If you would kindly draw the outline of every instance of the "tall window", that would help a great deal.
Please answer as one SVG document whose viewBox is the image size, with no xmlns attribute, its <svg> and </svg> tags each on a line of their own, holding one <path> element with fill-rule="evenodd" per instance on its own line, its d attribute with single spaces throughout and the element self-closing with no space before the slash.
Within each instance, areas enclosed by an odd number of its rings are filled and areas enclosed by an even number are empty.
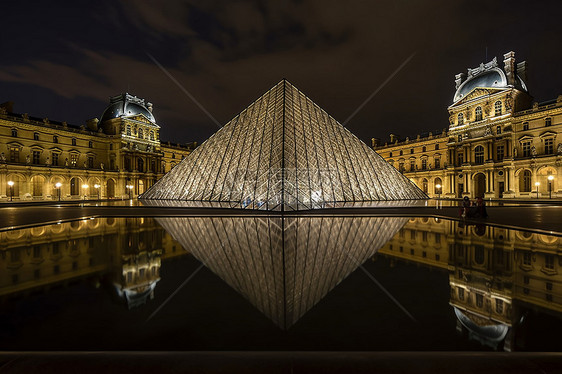
<svg viewBox="0 0 562 374">
<path fill-rule="evenodd" d="M 76 146 L 77 143 L 76 138 L 72 138 L 71 140 L 72 146 Z"/>
<path fill-rule="evenodd" d="M 439 143 L 435 144 L 435 150 L 439 150 L 439 144 L 437 144 Z"/>
<path fill-rule="evenodd" d="M 423 146 L 422 148 L 422 152 L 426 152 L 426 146 Z"/>
<path fill-rule="evenodd" d="M 412 160 L 410 162 L 410 171 L 414 171 L 415 169 L 415 162 L 416 161 Z"/>
<path fill-rule="evenodd" d="M 400 156 L 404 155 L 403 154 L 403 150 L 400 150 L 399 153 Z"/>
<path fill-rule="evenodd" d="M 440 167 L 440 158 L 435 158 L 434 163 L 435 169 L 439 169 Z"/>
<path fill-rule="evenodd" d="M 521 173 L 520 180 L 520 191 L 523 192 L 530 192 L 531 190 L 531 173 L 529 170 L 525 170 Z"/>
<path fill-rule="evenodd" d="M 128 125 L 126 127 L 126 135 L 131 136 L 131 127 L 132 126 Z"/>
<path fill-rule="evenodd" d="M 11 136 L 14 137 L 18 137 L 18 133 L 17 129 L 12 129 L 11 132 Z"/>
<path fill-rule="evenodd" d="M 552 255 L 545 255 L 545 268 L 550 270 L 554 270 L 554 256 Z"/>
<path fill-rule="evenodd" d="M 38 141 L 39 139 L 39 133 L 35 132 L 34 135 L 34 140 Z"/>
<path fill-rule="evenodd" d="M 33 151 L 32 152 L 32 163 L 35 164 L 39 164 L 40 162 L 40 156 L 41 152 L 36 150 L 35 150 Z"/>
<path fill-rule="evenodd" d="M 53 152 L 51 152 L 51 158 L 53 167 L 54 166 L 58 166 L 59 164 L 59 153 Z"/>
<path fill-rule="evenodd" d="M 503 300 L 499 299 L 496 299 L 496 313 L 501 314 L 503 314 Z"/>
<path fill-rule="evenodd" d="M 499 135 L 502 133 L 502 128 L 501 126 L 497 126 L 496 129 L 496 134 Z"/>
<path fill-rule="evenodd" d="M 527 157 L 531 156 L 531 142 L 529 141 L 525 141 L 523 142 L 522 143 L 523 157 Z"/>
<path fill-rule="evenodd" d="M 523 131 L 529 130 L 529 126 L 528 122 L 524 122 L 523 125 Z"/>
<path fill-rule="evenodd" d="M 427 159 L 425 158 L 423 159 L 422 160 L 422 166 L 421 164 L 422 170 L 426 170 L 427 168 Z"/>
<path fill-rule="evenodd" d="M 495 116 L 499 116 L 502 115 L 502 102 L 500 101 L 496 101 L 494 105 L 495 112 Z"/>
<path fill-rule="evenodd" d="M 545 118 L 545 127 L 551 126 L 552 120 L 551 118 Z"/>
<path fill-rule="evenodd" d="M 88 142 L 88 146 L 89 148 L 93 148 L 93 142 L 91 140 Z"/>
<path fill-rule="evenodd" d="M 477 307 L 482 308 L 483 306 L 483 295 L 478 293 L 476 295 L 476 303 Z"/>
<path fill-rule="evenodd" d="M 547 138 L 544 140 L 545 148 L 545 154 L 553 154 L 554 152 L 554 139 L 552 138 Z"/>
<path fill-rule="evenodd" d="M 463 164 L 464 160 L 463 153 L 461 152 L 460 151 L 457 155 L 458 166 L 461 166 Z"/>
<path fill-rule="evenodd" d="M 141 139 L 145 138 L 144 137 L 143 130 L 139 128 L 138 133 L 138 137 Z"/>
<path fill-rule="evenodd" d="M 411 148 L 410 150 L 410 154 L 413 154 L 414 152 L 414 148 Z"/>
<path fill-rule="evenodd" d="M 464 118 L 463 113 L 459 113 L 457 117 L 457 122 L 459 126 L 464 124 Z"/>
<path fill-rule="evenodd" d="M 391 152 L 389 152 L 389 157 L 392 157 L 393 153 Z"/>
<path fill-rule="evenodd" d="M 152 131 L 151 130 L 149 134 L 149 138 L 152 142 L 153 141 L 155 140 L 154 136 L 154 132 Z"/>
<path fill-rule="evenodd" d="M 477 146 L 475 149 L 475 163 L 478 164 L 483 164 L 484 162 L 484 147 L 482 146 Z"/>
<path fill-rule="evenodd" d="M 505 155 L 504 150 L 504 145 L 498 145 L 496 149 L 496 157 L 497 161 L 502 161 Z"/>
<path fill-rule="evenodd" d="M 71 154 L 70 156 L 70 160 L 71 166 L 76 167 L 78 160 L 78 154 Z"/>
<path fill-rule="evenodd" d="M 405 171 L 404 162 L 402 161 L 400 162 L 399 163 L 399 168 L 398 170 L 403 173 Z"/>
<path fill-rule="evenodd" d="M 10 147 L 10 162 L 20 162 L 20 151 L 19 147 Z"/>
<path fill-rule="evenodd" d="M 58 136 L 54 135 L 56 136 L 53 136 L 53 143 L 58 143 Z"/>
<path fill-rule="evenodd" d="M 428 180 L 424 178 L 422 182 L 422 189 L 424 193 L 428 193 Z"/>
<path fill-rule="evenodd" d="M 88 156 L 87 162 L 88 168 L 93 168 L 94 166 L 94 157 L 92 156 Z"/>
<path fill-rule="evenodd" d="M 475 120 L 478 121 L 482 120 L 482 109 L 479 105 L 475 110 Z"/>
</svg>

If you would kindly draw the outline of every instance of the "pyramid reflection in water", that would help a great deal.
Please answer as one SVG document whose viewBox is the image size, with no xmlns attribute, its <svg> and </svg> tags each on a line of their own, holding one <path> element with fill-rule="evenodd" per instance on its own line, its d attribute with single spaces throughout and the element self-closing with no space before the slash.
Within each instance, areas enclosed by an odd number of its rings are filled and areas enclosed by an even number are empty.
<svg viewBox="0 0 562 374">
<path fill-rule="evenodd" d="M 249 217 L 216 217 L 160 218 L 156 219 L 180 244 L 281 328 L 289 328 L 328 293 L 358 267 L 373 255 L 404 226 L 408 218 L 366 217 L 270 217 Z"/>
<path fill-rule="evenodd" d="M 287 81 L 282 80 L 212 136 L 142 195 L 141 199 L 216 202 L 228 203 L 231 207 L 277 211 L 305 210 L 321 208 L 343 202 L 411 200 L 428 198 L 425 194 L 379 155 Z"/>
</svg>

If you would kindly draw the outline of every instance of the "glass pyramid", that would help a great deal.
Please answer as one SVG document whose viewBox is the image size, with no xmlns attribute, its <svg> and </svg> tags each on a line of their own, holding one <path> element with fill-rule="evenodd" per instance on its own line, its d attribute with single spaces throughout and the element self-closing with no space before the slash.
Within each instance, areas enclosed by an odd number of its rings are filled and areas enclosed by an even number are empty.
<svg viewBox="0 0 562 374">
<path fill-rule="evenodd" d="M 428 198 L 424 193 L 374 151 L 350 132 L 286 80 L 282 80 L 213 135 L 140 197 L 144 199 L 217 202 L 229 203 L 231 207 L 279 211 L 304 210 L 321 208 L 337 203 L 391 200 L 410 200 Z"/>
<path fill-rule="evenodd" d="M 403 227 L 409 218 L 391 217 L 313 217 L 285 215 L 274 217 L 253 216 L 249 217 L 183 217 L 155 218 L 158 223 L 188 251 L 277 325 L 284 329 L 288 329 L 350 274 L 369 259 Z"/>
</svg>

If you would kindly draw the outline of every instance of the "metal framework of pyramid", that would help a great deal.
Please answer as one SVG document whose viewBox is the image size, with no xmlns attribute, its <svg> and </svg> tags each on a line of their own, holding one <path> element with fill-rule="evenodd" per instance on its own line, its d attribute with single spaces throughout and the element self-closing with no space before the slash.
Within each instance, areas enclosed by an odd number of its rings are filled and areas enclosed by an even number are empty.
<svg viewBox="0 0 562 374">
<path fill-rule="evenodd" d="M 216 202 L 227 203 L 231 207 L 279 211 L 304 210 L 322 208 L 339 203 L 375 201 L 426 199 L 425 194 L 379 155 L 287 81 L 282 80 L 213 135 L 142 195 L 142 199 Z"/>
<path fill-rule="evenodd" d="M 351 273 L 369 259 L 403 227 L 409 218 L 391 217 L 315 217 L 290 216 L 268 217 L 253 216 L 249 217 L 180 217 L 156 218 L 157 222 L 189 252 L 240 294 L 278 326 L 286 330 L 293 325 Z"/>
</svg>

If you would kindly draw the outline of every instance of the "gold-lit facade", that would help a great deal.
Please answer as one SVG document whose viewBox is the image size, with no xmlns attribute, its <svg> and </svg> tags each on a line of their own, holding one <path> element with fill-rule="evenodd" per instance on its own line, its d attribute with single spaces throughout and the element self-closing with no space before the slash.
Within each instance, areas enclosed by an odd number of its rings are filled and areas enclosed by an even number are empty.
<svg viewBox="0 0 562 374">
<path fill-rule="evenodd" d="M 394 261 L 402 261 L 421 264 L 449 272 L 450 304 L 458 318 L 458 332 L 468 331 L 469 337 L 493 348 L 514 349 L 514 334 L 519 325 L 524 322 L 524 310 L 540 310 L 546 313 L 562 316 L 562 259 L 559 255 L 562 244 L 562 237 L 481 225 L 467 226 L 454 221 L 426 217 L 410 219 L 398 233 L 379 250 L 379 255 L 387 256 Z"/>
<path fill-rule="evenodd" d="M 431 197 L 441 197 L 528 198 L 562 198 L 562 115 L 562 94 L 557 99 L 542 103 L 533 102 L 526 85 L 527 62 L 516 63 L 514 51 L 504 54 L 503 67 L 495 59 L 455 76 L 456 91 L 452 103 L 448 108 L 450 121 L 448 128 L 439 133 L 402 139 L 392 133 L 389 143 L 379 146 L 373 138 L 374 149 Z"/>
<path fill-rule="evenodd" d="M 151 218 L 97 218 L 67 222 L 51 225 L 0 232 L 0 298 L 28 295 L 39 292 L 45 292 L 55 287 L 64 286 L 83 281 L 106 282 L 106 286 L 114 291 L 130 309 L 143 304 L 154 296 L 154 289 L 160 279 L 161 261 L 188 253 Z"/>
<path fill-rule="evenodd" d="M 129 94 L 123 94 L 111 98 L 109 105 L 100 119 L 94 118 L 79 126 L 13 112 L 13 103 L 0 104 L 0 199 L 17 200 L 118 199 L 132 197 L 142 193 L 191 152 L 193 146 L 173 144 L 160 141 L 159 128 L 152 113 L 152 104 Z"/>
</svg>

